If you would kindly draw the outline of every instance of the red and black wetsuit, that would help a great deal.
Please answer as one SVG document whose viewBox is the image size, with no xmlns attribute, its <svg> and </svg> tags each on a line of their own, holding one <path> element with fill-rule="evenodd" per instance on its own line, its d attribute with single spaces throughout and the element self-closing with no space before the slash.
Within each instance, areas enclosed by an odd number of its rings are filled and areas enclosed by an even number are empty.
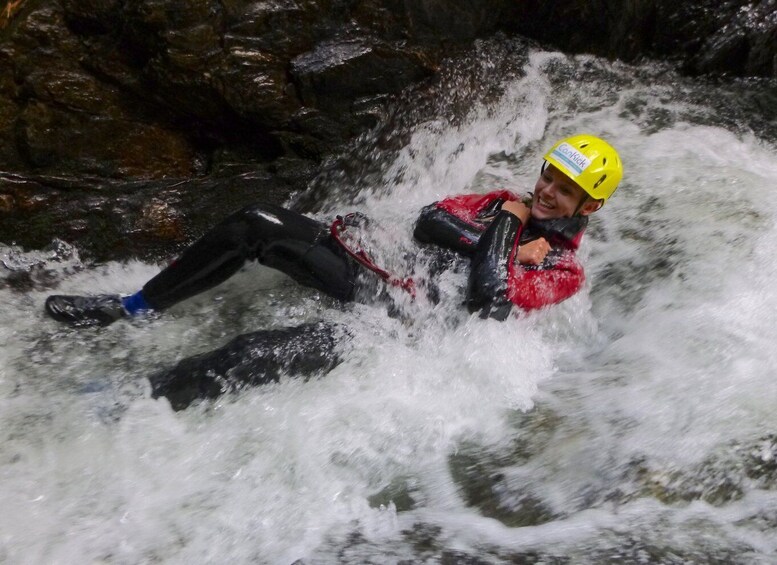
<svg viewBox="0 0 777 565">
<path fill-rule="evenodd" d="M 285 273 L 301 284 L 320 290 L 342 301 L 353 301 L 358 267 L 329 235 L 328 226 L 296 212 L 277 206 L 260 203 L 246 207 L 226 218 L 184 251 L 181 256 L 144 285 L 142 292 L 146 302 L 155 310 L 162 310 L 224 282 L 242 268 L 247 261 L 255 260 L 262 264 Z"/>
<path fill-rule="evenodd" d="M 424 208 L 415 228 L 414 235 L 417 240 L 451 249 L 472 257 L 466 300 L 470 311 L 480 311 L 482 315 L 504 320 L 514 304 L 525 310 L 535 309 L 560 302 L 576 293 L 584 283 L 584 272 L 575 255 L 587 223 L 587 218 L 583 216 L 550 220 L 531 220 L 524 227 L 519 218 L 511 213 L 501 211 L 501 206 L 505 201 L 518 200 L 518 196 L 508 191 L 497 191 L 482 195 L 463 195 L 442 200 Z M 518 264 L 515 259 L 519 245 L 543 237 L 551 244 L 551 251 L 540 266 Z"/>
<path fill-rule="evenodd" d="M 509 191 L 498 191 L 483 195 L 466 195 L 446 199 L 424 207 L 416 223 L 414 235 L 419 242 L 453 250 L 472 259 L 466 301 L 471 312 L 480 311 L 481 315 L 505 319 L 513 303 L 524 309 L 537 308 L 564 300 L 579 290 L 583 280 L 583 272 L 574 255 L 586 224 L 586 218 L 578 217 L 547 221 L 531 221 L 524 227 L 517 216 L 500 210 L 502 202 L 519 198 Z M 362 268 L 331 234 L 328 226 L 295 212 L 275 206 L 255 204 L 233 214 L 192 245 L 174 262 L 147 283 L 142 290 L 146 303 L 160 310 L 217 285 L 236 273 L 247 260 L 254 260 L 287 274 L 302 284 L 318 289 L 342 301 L 355 300 L 358 275 Z M 154 397 L 168 396 L 176 409 L 185 408 L 194 398 L 211 397 L 246 384 L 258 384 L 276 380 L 282 372 L 308 375 L 318 370 L 327 370 L 338 363 L 336 334 L 348 332 L 322 323 L 279 330 L 264 330 L 240 336 L 218 350 L 181 361 L 175 368 L 151 377 Z M 553 248 L 541 266 L 519 265 L 515 261 L 518 245 L 544 236 Z"/>
<path fill-rule="evenodd" d="M 512 303 L 528 310 L 560 302 L 578 291 L 584 279 L 582 268 L 574 256 L 586 224 L 585 216 L 546 221 L 532 220 L 524 227 L 517 217 L 500 209 L 503 201 L 519 199 L 510 191 L 497 191 L 484 195 L 473 194 L 449 198 L 424 207 L 416 223 L 414 235 L 418 241 L 453 250 L 471 257 L 471 272 L 466 301 L 472 311 L 485 309 L 503 319 Z M 161 310 L 219 284 L 233 275 L 249 260 L 280 270 L 304 285 L 320 290 L 342 301 L 354 300 L 359 266 L 331 236 L 328 226 L 298 213 L 276 206 L 256 204 L 235 213 L 212 229 L 143 287 L 144 298 L 155 310 Z M 552 251 L 541 266 L 520 265 L 514 261 L 518 245 L 544 236 L 552 246 Z"/>
</svg>

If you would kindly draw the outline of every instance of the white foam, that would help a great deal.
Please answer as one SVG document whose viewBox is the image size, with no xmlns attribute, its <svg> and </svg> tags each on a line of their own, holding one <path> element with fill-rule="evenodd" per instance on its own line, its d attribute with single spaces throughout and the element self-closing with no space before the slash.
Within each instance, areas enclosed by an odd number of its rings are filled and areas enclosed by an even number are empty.
<svg viewBox="0 0 777 565">
<path fill-rule="evenodd" d="M 771 194 L 777 179 L 775 150 L 756 138 L 681 121 L 656 132 L 644 131 L 622 108 L 630 94 L 651 94 L 652 85 L 635 82 L 618 96 L 568 78 L 568 92 L 557 91 L 547 66 L 576 64 L 556 54 L 535 53 L 524 78 L 508 86 L 498 105 L 477 109 L 456 128 L 441 122 L 422 124 L 387 172 L 385 185 L 363 194 L 363 211 L 394 229 L 392 247 L 412 250 L 411 225 L 419 207 L 453 192 L 532 188 L 543 151 L 559 136 L 584 130 L 604 136 L 621 152 L 627 171 L 622 189 L 594 219 L 581 253 L 589 276 L 584 292 L 556 308 L 500 323 L 471 318 L 459 310 L 464 276 L 443 278 L 443 305 L 405 305 L 415 322 L 390 319 L 382 306 L 357 306 L 344 310 L 262 267 L 251 267 L 226 284 L 148 322 L 119 323 L 101 330 L 70 331 L 43 317 L 41 305 L 49 289 L 20 292 L 0 288 L 5 318 L 0 333 L 0 475 L 0 556 L 11 562 L 287 562 L 318 555 L 356 530 L 377 548 L 401 546 L 402 532 L 420 520 L 438 524 L 448 546 L 476 551 L 481 543 L 507 550 L 581 542 L 605 531 L 641 532 L 669 517 L 679 529 L 693 512 L 767 550 L 766 538 L 731 525 L 746 512 L 700 505 L 683 512 L 646 499 L 617 508 L 576 510 L 582 491 L 591 486 L 606 490 L 633 456 L 671 469 L 694 464 L 733 440 L 748 440 L 775 428 L 777 315 L 775 201 Z M 305 383 L 291 379 L 174 414 L 165 400 L 151 401 L 145 376 L 185 356 L 218 346 L 239 333 L 322 318 L 352 326 L 355 348 L 326 378 Z M 530 408 L 539 400 L 553 407 L 561 421 L 551 444 L 524 469 L 512 469 L 569 516 L 535 528 L 508 528 L 466 506 L 448 468 L 448 458 L 465 440 L 500 447 L 516 433 L 507 416 Z M 66 273 L 57 292 L 135 292 L 159 267 L 134 261 Z M 421 506 L 409 512 L 369 507 L 367 498 L 403 476 L 414 483 Z M 747 508 L 768 508 L 769 501 L 750 491 Z M 649 103 L 682 112 L 682 103 L 657 99 Z"/>
</svg>

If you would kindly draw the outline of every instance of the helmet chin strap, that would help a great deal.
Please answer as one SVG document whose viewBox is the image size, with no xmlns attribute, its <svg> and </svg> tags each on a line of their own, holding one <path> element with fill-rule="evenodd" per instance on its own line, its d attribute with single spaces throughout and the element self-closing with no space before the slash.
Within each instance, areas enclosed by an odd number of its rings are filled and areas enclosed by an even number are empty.
<svg viewBox="0 0 777 565">
<path fill-rule="evenodd" d="M 584 192 L 583 196 L 582 197 L 573 214 L 573 217 L 578 216 L 580 212 L 584 205 L 588 202 L 589 196 Z"/>
</svg>

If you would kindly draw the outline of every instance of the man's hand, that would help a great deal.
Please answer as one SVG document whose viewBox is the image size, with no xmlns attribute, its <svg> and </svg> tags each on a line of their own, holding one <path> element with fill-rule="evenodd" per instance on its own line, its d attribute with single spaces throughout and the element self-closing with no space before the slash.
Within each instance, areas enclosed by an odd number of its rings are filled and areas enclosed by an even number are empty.
<svg viewBox="0 0 777 565">
<path fill-rule="evenodd" d="M 531 213 L 531 209 L 527 205 L 520 201 L 507 201 L 502 205 L 501 210 L 511 213 L 520 219 L 522 224 L 526 225 Z"/>
<path fill-rule="evenodd" d="M 521 264 L 540 265 L 552 248 L 545 238 L 540 237 L 540 238 L 519 246 L 516 260 Z"/>
</svg>

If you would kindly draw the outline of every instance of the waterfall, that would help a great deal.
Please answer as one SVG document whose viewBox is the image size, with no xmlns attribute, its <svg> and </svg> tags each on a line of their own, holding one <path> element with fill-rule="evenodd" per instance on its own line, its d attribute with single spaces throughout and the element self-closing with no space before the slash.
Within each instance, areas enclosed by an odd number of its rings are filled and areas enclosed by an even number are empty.
<svg viewBox="0 0 777 565">
<path fill-rule="evenodd" d="M 777 261 L 771 251 L 777 242 L 777 151 L 739 85 L 696 82 L 656 65 L 631 66 L 534 50 L 518 76 L 505 78 L 498 96 L 474 106 L 457 123 L 444 118 L 445 94 L 437 101 L 441 114 L 414 124 L 400 149 L 367 151 L 352 177 L 338 177 L 317 217 L 359 209 L 387 228 L 389 260 L 401 262 L 414 247 L 411 228 L 420 207 L 452 193 L 532 190 L 545 149 L 562 136 L 586 131 L 606 139 L 621 152 L 626 175 L 616 195 L 592 219 L 580 252 L 588 278 L 583 292 L 557 306 L 497 323 L 468 316 L 461 306 L 466 273 L 452 272 L 442 277 L 440 304 L 398 300 L 405 316 L 390 316 L 381 303 L 344 307 L 264 267 L 251 265 L 225 284 L 157 316 L 78 331 L 54 324 L 41 311 L 52 280 L 60 293 L 135 292 L 160 266 L 139 262 L 83 265 L 76 249 L 58 241 L 45 252 L 0 246 L 5 265 L 33 268 L 33 284 L 21 290 L 8 280 L 0 289 L 5 320 L 0 329 L 0 508 L 0 561 L 11 563 L 140 562 L 304 563 L 501 562 L 723 562 L 766 563 L 773 559 L 777 475 L 774 462 L 777 425 Z M 217 347 L 240 333 L 322 319 L 350 326 L 355 347 L 327 377 L 306 382 L 291 377 L 173 413 L 166 400 L 151 400 L 146 375 L 186 356 Z"/>
</svg>

